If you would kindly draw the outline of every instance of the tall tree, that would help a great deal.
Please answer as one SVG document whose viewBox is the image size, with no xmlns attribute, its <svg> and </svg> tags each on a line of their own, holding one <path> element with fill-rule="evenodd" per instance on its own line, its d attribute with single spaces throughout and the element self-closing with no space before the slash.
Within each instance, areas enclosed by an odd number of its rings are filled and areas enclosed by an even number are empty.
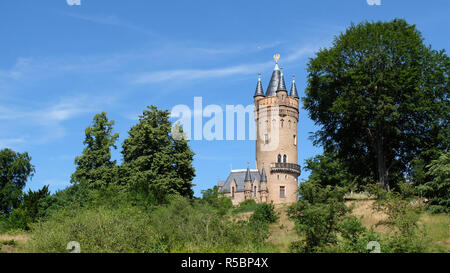
<svg viewBox="0 0 450 273">
<path fill-rule="evenodd" d="M 31 158 L 27 152 L 23 153 L 17 153 L 10 149 L 4 149 L 0 151 L 0 213 L 10 214 L 13 208 L 17 208 L 20 204 L 21 201 L 22 191 L 28 179 L 32 178 L 35 172 L 35 168 L 31 163 Z"/>
<path fill-rule="evenodd" d="M 132 127 L 129 131 L 129 138 L 124 141 L 122 151 L 124 162 L 124 167 L 129 170 L 128 184 L 134 189 L 155 198 L 157 202 L 162 202 L 167 194 L 177 193 L 192 198 L 193 194 L 192 185 L 192 181 L 195 175 L 195 171 L 192 164 L 194 154 L 191 150 L 186 140 L 182 138 L 172 136 L 172 125 L 169 119 L 169 111 L 158 110 L 156 106 L 149 106 L 139 118 L 139 123 Z"/>
<path fill-rule="evenodd" d="M 448 96 L 449 85 L 450 59 L 443 51 L 436 51 L 425 45 L 421 35 L 414 25 L 410 25 L 404 20 L 396 19 L 390 22 L 367 22 L 350 26 L 345 32 L 336 37 L 331 48 L 321 50 L 308 62 L 308 84 L 303 102 L 311 117 L 321 128 L 315 135 L 315 144 L 322 144 L 326 151 L 336 151 L 338 155 L 353 173 L 367 177 L 373 177 L 381 183 L 382 187 L 388 190 L 390 186 L 390 180 L 394 181 L 403 179 L 412 159 L 426 156 L 433 157 L 437 150 L 448 150 L 450 143 L 450 106 Z"/>
<path fill-rule="evenodd" d="M 82 153 L 82 155 L 75 158 L 76 170 L 71 177 L 71 183 L 86 183 L 89 187 L 96 188 L 102 187 L 112 182 L 114 178 L 111 169 L 116 165 L 116 161 L 111 160 L 111 147 L 115 149 L 117 148 L 115 144 L 119 136 L 118 132 L 113 134 L 114 120 L 109 121 L 104 111 L 94 116 L 92 125 L 85 129 L 85 139 L 83 143 L 86 145 Z"/>
</svg>

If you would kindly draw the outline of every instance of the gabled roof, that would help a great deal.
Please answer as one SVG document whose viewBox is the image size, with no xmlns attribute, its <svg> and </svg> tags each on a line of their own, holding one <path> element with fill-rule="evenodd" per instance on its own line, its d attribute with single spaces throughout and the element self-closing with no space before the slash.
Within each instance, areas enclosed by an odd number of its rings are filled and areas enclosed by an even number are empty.
<svg viewBox="0 0 450 273">
<path fill-rule="evenodd" d="M 221 192 L 228 191 L 230 191 L 230 186 L 233 180 L 236 181 L 236 192 L 243 192 L 245 189 L 245 178 L 247 171 L 247 170 L 243 169 L 245 170 L 233 170 L 231 171 L 222 188 Z M 260 179 L 260 175 L 257 169 L 253 169 L 255 170 L 250 170 L 250 174 L 252 178 L 252 182 L 256 180 L 259 184 Z M 259 187 L 258 185 L 258 189 L 259 191 Z"/>
</svg>

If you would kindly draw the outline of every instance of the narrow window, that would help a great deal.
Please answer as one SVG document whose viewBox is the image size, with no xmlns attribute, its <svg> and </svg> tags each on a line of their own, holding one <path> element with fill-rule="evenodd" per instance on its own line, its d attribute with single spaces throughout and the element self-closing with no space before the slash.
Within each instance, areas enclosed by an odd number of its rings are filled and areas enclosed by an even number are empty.
<svg viewBox="0 0 450 273">
<path fill-rule="evenodd" d="M 277 160 L 278 163 L 281 163 L 281 156 L 279 153 Z"/>
<path fill-rule="evenodd" d="M 232 187 L 232 199 L 234 199 L 235 195 L 235 189 L 236 188 Z"/>
<path fill-rule="evenodd" d="M 255 185 L 254 187 L 254 198 L 256 198 L 257 191 L 257 187 Z"/>
<path fill-rule="evenodd" d="M 285 154 L 283 157 L 283 163 L 286 163 L 287 161 L 287 157 Z"/>
<path fill-rule="evenodd" d="M 280 186 L 280 198 L 285 198 L 285 186 Z"/>
<path fill-rule="evenodd" d="M 267 144 L 269 143 L 269 139 L 268 134 L 265 134 L 264 139 L 264 143 Z"/>
<path fill-rule="evenodd" d="M 297 139 L 296 135 L 293 136 L 294 140 L 294 146 L 298 145 L 297 144 Z"/>
<path fill-rule="evenodd" d="M 280 123 L 281 128 L 283 128 L 284 122 L 283 118 L 282 120 L 281 118 Z"/>
</svg>

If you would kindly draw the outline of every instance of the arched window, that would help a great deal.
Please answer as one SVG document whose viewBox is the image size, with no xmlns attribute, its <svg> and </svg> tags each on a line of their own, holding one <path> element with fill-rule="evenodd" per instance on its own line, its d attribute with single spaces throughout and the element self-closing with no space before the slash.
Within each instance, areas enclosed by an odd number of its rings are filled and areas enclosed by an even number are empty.
<svg viewBox="0 0 450 273">
<path fill-rule="evenodd" d="M 283 163 L 286 163 L 287 161 L 287 157 L 285 154 L 283 157 Z"/>
<path fill-rule="evenodd" d="M 258 187 L 254 186 L 254 198 L 256 198 L 257 192 L 257 188 Z"/>
<path fill-rule="evenodd" d="M 279 153 L 277 161 L 279 163 L 281 163 L 281 156 Z"/>
</svg>

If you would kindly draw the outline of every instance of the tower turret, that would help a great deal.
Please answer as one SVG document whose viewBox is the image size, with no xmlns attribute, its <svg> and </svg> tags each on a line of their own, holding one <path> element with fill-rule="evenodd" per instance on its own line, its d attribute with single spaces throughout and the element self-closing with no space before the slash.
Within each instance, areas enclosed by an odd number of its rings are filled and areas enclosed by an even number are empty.
<svg viewBox="0 0 450 273">
<path fill-rule="evenodd" d="M 252 198 L 252 179 L 250 170 L 248 165 L 244 180 L 244 190 L 245 200 L 248 200 Z"/>
<path fill-rule="evenodd" d="M 290 95 L 291 97 L 299 99 L 297 98 L 299 98 L 295 82 L 295 74 L 293 74 L 292 87 L 291 85 Z"/>
<path fill-rule="evenodd" d="M 265 96 L 255 102 L 255 117 L 257 134 L 256 147 L 256 154 L 257 168 L 261 175 L 260 192 L 261 202 L 265 193 L 267 197 L 267 202 L 282 203 L 297 202 L 297 197 L 298 183 L 297 179 L 300 174 L 300 167 L 298 163 L 297 140 L 297 129 L 299 118 L 299 102 L 294 80 L 294 85 L 291 89 L 291 96 L 288 96 L 283 73 L 278 64 L 279 54 L 274 55 L 275 63 L 275 67 Z"/>
</svg>

